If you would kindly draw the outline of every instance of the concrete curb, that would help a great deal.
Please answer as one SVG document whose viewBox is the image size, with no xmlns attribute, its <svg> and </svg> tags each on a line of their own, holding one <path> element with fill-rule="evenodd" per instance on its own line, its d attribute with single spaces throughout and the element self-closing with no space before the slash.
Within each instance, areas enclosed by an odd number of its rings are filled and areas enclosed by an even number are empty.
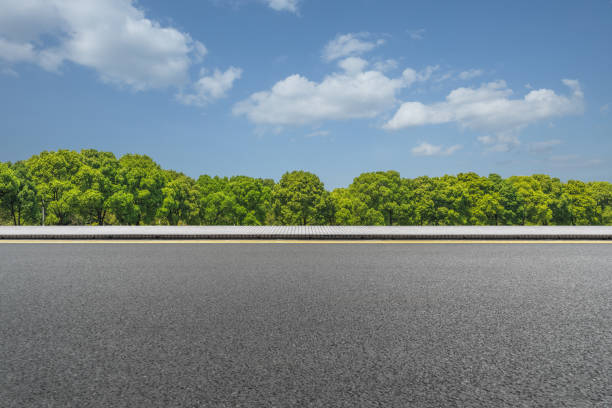
<svg viewBox="0 0 612 408">
<path fill-rule="evenodd" d="M 501 227 L 489 226 L 459 226 L 437 227 L 398 226 L 388 227 L 336 226 L 265 226 L 261 227 L 237 226 L 106 226 L 99 227 L 78 226 L 23 226 L 19 227 L 0 227 L 0 240 L 38 240 L 42 239 L 55 240 L 215 240 L 612 240 L 612 226 L 505 226 Z"/>
</svg>

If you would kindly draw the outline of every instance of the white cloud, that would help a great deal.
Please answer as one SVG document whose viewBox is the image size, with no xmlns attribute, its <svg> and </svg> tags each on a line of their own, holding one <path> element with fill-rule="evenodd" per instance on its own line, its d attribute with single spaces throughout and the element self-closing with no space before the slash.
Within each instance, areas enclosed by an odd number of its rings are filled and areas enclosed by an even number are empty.
<svg viewBox="0 0 612 408">
<path fill-rule="evenodd" d="M 362 72 L 368 66 L 368 62 L 366 60 L 356 57 L 350 57 L 345 59 L 338 62 L 338 66 L 348 73 L 350 74 L 354 74 Z"/>
<path fill-rule="evenodd" d="M 34 47 L 31 43 L 25 42 L 12 42 L 0 37 L 0 58 L 9 63 L 22 62 L 32 62 L 36 61 L 37 57 Z"/>
<path fill-rule="evenodd" d="M 182 85 L 188 81 L 188 71 L 193 62 L 199 62 L 206 53 L 204 45 L 192 39 L 190 35 L 147 18 L 142 10 L 136 7 L 132 0 L 0 0 L 0 41 L 0 60 L 10 64 L 22 62 L 35 63 L 48 70 L 58 70 L 65 60 L 94 69 L 103 81 L 130 87 L 136 90 Z"/>
<path fill-rule="evenodd" d="M 386 42 L 382 39 L 372 39 L 372 35 L 368 33 L 350 33 L 348 34 L 339 35 L 328 43 L 323 50 L 323 58 L 327 61 L 331 61 L 350 56 L 358 56 L 370 51 Z"/>
<path fill-rule="evenodd" d="M 606 104 L 602 106 L 601 105 L 600 112 L 605 113 L 607 113 L 609 110 L 609 104 Z"/>
<path fill-rule="evenodd" d="M 420 40 L 424 39 L 424 35 L 426 31 L 424 28 L 420 28 L 422 29 L 410 30 L 408 30 L 408 33 L 411 39 L 416 40 Z"/>
<path fill-rule="evenodd" d="M 253 122 L 263 124 L 277 124 L 286 125 L 311 123 L 324 120 L 337 119 L 370 118 L 393 106 L 396 92 L 402 87 L 402 79 L 391 79 L 376 71 L 369 71 L 356 74 L 334 74 L 327 77 L 319 84 L 299 75 L 293 75 L 275 84 L 271 90 L 253 94 L 250 98 L 237 104 L 234 109 L 236 115 L 244 114 Z"/>
<path fill-rule="evenodd" d="M 454 90 L 447 96 L 445 101 L 427 105 L 420 102 L 407 102 L 402 104 L 391 120 L 384 125 L 385 129 L 394 130 L 414 126 L 449 123 L 458 123 L 460 126 L 477 130 L 500 133 L 519 129 L 534 122 L 552 117 L 583 113 L 583 95 L 578 81 L 566 79 L 562 82 L 572 90 L 570 95 L 559 95 L 548 89 L 532 90 L 521 99 L 509 99 L 513 92 L 503 80 L 484 84 L 479 88 L 459 88 Z"/>
<path fill-rule="evenodd" d="M 436 66 L 428 66 L 421 72 L 417 74 L 417 80 L 420 81 L 426 81 L 430 79 L 433 73 L 439 70 L 439 65 L 434 65 Z"/>
<path fill-rule="evenodd" d="M 486 151 L 493 152 L 507 152 L 515 149 L 520 146 L 520 142 L 517 136 L 511 132 L 507 133 L 500 133 L 496 135 L 492 136 L 488 135 L 482 136 L 477 137 L 477 140 L 481 143 L 486 146 Z"/>
<path fill-rule="evenodd" d="M 386 72 L 393 70 L 398 68 L 399 65 L 397 61 L 393 59 L 386 59 L 388 60 L 380 61 L 374 63 L 374 67 L 377 71 Z"/>
<path fill-rule="evenodd" d="M 464 71 L 458 74 L 458 78 L 462 80 L 467 80 L 475 78 L 482 75 L 485 72 L 481 69 L 471 69 L 467 71 Z"/>
<path fill-rule="evenodd" d="M 365 69 L 368 63 L 360 58 L 350 57 L 337 63 L 342 70 L 327 76 L 319 83 L 310 80 L 298 74 L 292 75 L 276 83 L 270 90 L 256 93 L 235 105 L 233 111 L 237 115 L 244 115 L 254 123 L 268 125 L 301 125 L 329 120 L 337 120 L 363 118 L 372 118 L 396 105 L 396 94 L 402 89 L 417 81 L 423 81 L 430 76 L 431 66 L 420 72 L 407 68 L 400 77 L 392 78 L 379 71 Z"/>
<path fill-rule="evenodd" d="M 242 74 L 242 69 L 231 67 L 224 72 L 216 69 L 212 75 L 208 76 L 204 75 L 193 85 L 196 93 L 188 94 L 179 93 L 176 98 L 182 103 L 188 105 L 203 106 L 215 100 L 226 97 L 228 92 L 233 86 L 234 82 L 240 78 Z"/>
<path fill-rule="evenodd" d="M 18 43 L 30 42 L 38 39 L 41 33 L 55 33 L 60 31 L 64 22 L 55 0 L 0 0 L 0 9 L 2 9 L 2 13 L 0 13 L 0 35 Z"/>
<path fill-rule="evenodd" d="M 535 153 L 549 152 L 550 151 L 555 147 L 563 143 L 562 142 L 562 141 L 557 139 L 553 139 L 551 140 L 543 141 L 531 143 L 528 148 L 530 152 Z"/>
<path fill-rule="evenodd" d="M 463 147 L 460 145 L 455 145 L 445 148 L 439 145 L 433 145 L 426 142 L 423 142 L 417 146 L 416 146 L 411 149 L 412 154 L 416 156 L 449 156 L 457 151 Z"/>
<path fill-rule="evenodd" d="M 298 11 L 299 0 L 266 0 L 266 2 L 270 8 L 279 11 L 288 11 L 293 13 L 297 13 Z"/>
<path fill-rule="evenodd" d="M 222 6 L 228 6 L 234 9 L 239 9 L 248 3 L 256 2 L 265 5 L 273 10 L 282 12 L 284 11 L 296 14 L 299 14 L 299 7 L 303 0 L 209 0 L 214 4 Z"/>
</svg>

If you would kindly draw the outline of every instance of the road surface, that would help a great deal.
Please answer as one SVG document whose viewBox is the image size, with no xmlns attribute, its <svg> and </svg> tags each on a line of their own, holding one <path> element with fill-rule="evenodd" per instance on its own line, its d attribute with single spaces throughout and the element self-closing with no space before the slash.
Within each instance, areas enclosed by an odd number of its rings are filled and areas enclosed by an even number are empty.
<svg viewBox="0 0 612 408">
<path fill-rule="evenodd" d="M 441 406 L 498 407 L 537 406 L 612 407 L 612 244 L 216 244 L 188 243 L 124 244 L 119 243 L 33 244 L 0 243 L 0 399 L 2 407 L 319 407 L 437 407 Z"/>
</svg>

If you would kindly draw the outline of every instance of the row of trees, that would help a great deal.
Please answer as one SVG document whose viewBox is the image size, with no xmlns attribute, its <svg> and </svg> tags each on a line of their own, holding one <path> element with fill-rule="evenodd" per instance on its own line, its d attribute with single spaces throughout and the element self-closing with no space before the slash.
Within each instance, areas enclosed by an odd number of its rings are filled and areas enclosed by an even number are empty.
<svg viewBox="0 0 612 408">
<path fill-rule="evenodd" d="M 111 153 L 88 149 L 80 152 L 65 150 L 46 152 L 16 163 L 0 163 L 0 223 L 19 225 L 120 224 L 124 225 L 179 224 L 202 225 L 606 225 L 612 224 L 612 184 L 607 182 L 584 182 L 571 180 L 566 183 L 546 175 L 516 176 L 504 179 L 494 173 L 485 178 L 473 173 L 462 173 L 455 176 L 403 178 L 395 171 L 365 173 L 355 178 L 348 187 L 327 191 L 318 177 L 312 173 L 297 171 L 284 174 L 277 184 L 274 180 L 238 176 L 221 178 L 204 175 L 195 180 L 181 173 L 163 169 L 148 156 L 128 154 L 118 159 Z"/>
</svg>

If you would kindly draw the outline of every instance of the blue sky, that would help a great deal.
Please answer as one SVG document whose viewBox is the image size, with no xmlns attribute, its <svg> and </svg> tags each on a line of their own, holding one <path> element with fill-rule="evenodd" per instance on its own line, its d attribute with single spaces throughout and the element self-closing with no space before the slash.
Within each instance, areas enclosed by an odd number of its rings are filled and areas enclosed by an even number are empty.
<svg viewBox="0 0 612 408">
<path fill-rule="evenodd" d="M 278 179 L 287 170 L 302 169 L 317 173 L 329 188 L 347 185 L 361 172 L 394 169 L 406 177 L 474 171 L 484 175 L 493 172 L 503 175 L 547 173 L 557 177 L 612 181 L 612 1 L 599 0 L 542 2 L 331 0 L 184 0 L 177 2 L 154 0 L 0 0 L 0 161 L 22 160 L 43 150 L 94 148 L 116 153 L 147 153 L 162 165 L 191 175 L 246 175 Z"/>
</svg>

